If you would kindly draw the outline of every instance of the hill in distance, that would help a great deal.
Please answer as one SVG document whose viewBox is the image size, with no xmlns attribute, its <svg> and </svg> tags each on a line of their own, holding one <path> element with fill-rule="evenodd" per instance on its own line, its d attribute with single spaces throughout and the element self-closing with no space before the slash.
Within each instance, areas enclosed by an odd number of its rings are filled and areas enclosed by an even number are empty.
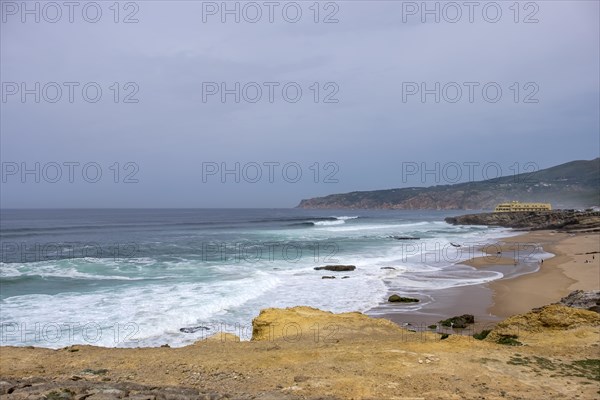
<svg viewBox="0 0 600 400">
<path fill-rule="evenodd" d="M 422 209 L 445 210 L 478 210 L 493 209 L 498 203 L 516 200 L 523 202 L 550 202 L 553 208 L 584 208 L 600 205 L 600 157 L 593 160 L 578 160 L 534 172 L 501 177 L 488 180 L 427 187 L 413 187 L 393 189 L 344 193 L 302 200 L 296 208 L 331 209 L 398 209 L 415 210 Z"/>
</svg>

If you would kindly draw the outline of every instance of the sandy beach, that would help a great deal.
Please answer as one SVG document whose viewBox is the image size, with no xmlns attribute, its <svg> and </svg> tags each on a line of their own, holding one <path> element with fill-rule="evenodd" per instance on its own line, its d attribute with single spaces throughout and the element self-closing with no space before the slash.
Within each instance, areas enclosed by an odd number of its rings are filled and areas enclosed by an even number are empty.
<svg viewBox="0 0 600 400">
<path fill-rule="evenodd" d="M 533 308 L 556 302 L 574 290 L 600 290 L 600 233 L 567 233 L 548 231 L 537 231 L 503 239 L 495 246 L 490 246 L 494 251 L 500 248 L 503 255 L 490 254 L 490 256 L 479 257 L 463 263 L 478 268 L 514 268 L 514 260 L 517 259 L 518 266 L 527 262 L 522 259 L 531 257 L 533 246 L 539 246 L 546 252 L 554 254 L 551 258 L 544 259 L 537 272 L 497 280 L 485 285 L 492 290 L 492 305 L 488 308 L 489 313 L 501 318 L 529 311 Z"/>
<path fill-rule="evenodd" d="M 414 329 L 422 329 L 441 320 L 457 315 L 470 314 L 475 316 L 476 324 L 469 329 L 476 331 L 516 314 L 524 313 L 534 308 L 553 303 L 575 290 L 600 290 L 600 233 L 567 233 L 551 231 L 535 231 L 505 238 L 477 250 L 472 254 L 482 255 L 457 264 L 457 268 L 464 265 L 479 269 L 501 272 L 504 278 L 480 285 L 465 286 L 425 292 L 425 296 L 430 295 L 436 300 L 413 312 L 400 304 L 383 304 L 377 308 L 374 316 L 388 319 L 402 326 L 408 326 Z"/>
</svg>

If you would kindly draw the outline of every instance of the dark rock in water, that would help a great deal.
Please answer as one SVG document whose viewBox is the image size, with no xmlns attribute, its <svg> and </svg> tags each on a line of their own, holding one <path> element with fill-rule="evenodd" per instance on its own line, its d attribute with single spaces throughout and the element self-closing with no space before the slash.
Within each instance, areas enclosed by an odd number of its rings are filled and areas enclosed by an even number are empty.
<svg viewBox="0 0 600 400">
<path fill-rule="evenodd" d="M 584 309 L 600 313 L 600 291 L 591 291 L 575 290 L 567 296 L 562 298 L 558 303 L 567 306 L 575 308 Z"/>
<path fill-rule="evenodd" d="M 210 328 L 203 326 L 197 326 L 193 327 L 188 327 L 180 328 L 180 332 L 187 333 L 194 333 L 201 330 L 210 330 Z"/>
<path fill-rule="evenodd" d="M 395 295 L 391 295 L 388 299 L 389 302 L 412 303 L 415 302 L 419 302 L 419 300 L 414 298 L 404 297 L 394 294 Z"/>
<path fill-rule="evenodd" d="M 420 238 L 411 237 L 399 236 L 390 236 L 390 238 L 392 238 L 396 240 L 420 240 Z"/>
<path fill-rule="evenodd" d="M 448 327 L 457 328 L 461 329 L 466 327 L 467 324 L 473 324 L 475 321 L 473 315 L 465 314 L 460 316 L 456 316 L 445 320 L 439 321 L 443 326 Z"/>
<path fill-rule="evenodd" d="M 337 277 L 333 276 L 322 276 L 322 279 L 334 279 Z"/>
<path fill-rule="evenodd" d="M 353 271 L 357 268 L 353 265 L 326 265 L 328 266 L 316 267 L 313 269 L 317 270 L 340 271 Z"/>
<path fill-rule="evenodd" d="M 392 267 L 382 267 L 379 269 L 386 270 L 396 270 L 396 268 Z"/>
</svg>

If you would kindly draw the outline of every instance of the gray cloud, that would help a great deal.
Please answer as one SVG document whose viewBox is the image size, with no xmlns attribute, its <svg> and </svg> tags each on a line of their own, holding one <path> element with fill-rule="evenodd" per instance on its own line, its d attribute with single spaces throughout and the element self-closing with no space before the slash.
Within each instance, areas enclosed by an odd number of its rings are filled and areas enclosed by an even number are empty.
<svg viewBox="0 0 600 400">
<path fill-rule="evenodd" d="M 202 21 L 202 2 L 141 1 L 135 24 L 113 23 L 110 2 L 100 2 L 104 16 L 94 25 L 79 18 L 73 23 L 21 23 L 18 16 L 7 15 L 1 26 L 1 82 L 82 82 L 97 82 L 103 90 L 101 102 L 89 103 L 76 93 L 75 102 L 35 103 L 32 95 L 22 104 L 17 94 L 1 104 L 1 162 L 46 165 L 50 162 L 96 162 L 102 167 L 103 178 L 94 184 L 83 179 L 34 182 L 31 174 L 23 184 L 19 175 L 6 176 L 0 196 L 3 207 L 292 207 L 302 198 L 340 192 L 437 183 L 401 180 L 402 163 L 498 163 L 506 175 L 514 164 L 532 162 L 541 168 L 576 159 L 591 159 L 599 156 L 599 7 L 597 2 L 537 2 L 539 23 L 521 23 L 530 10 L 521 10 L 517 24 L 508 3 L 501 2 L 503 14 L 499 23 L 488 23 L 477 12 L 473 24 L 464 17 L 457 23 L 420 23 L 418 16 L 410 16 L 407 23 L 402 23 L 402 2 L 337 2 L 336 24 L 313 23 L 312 2 L 300 2 L 304 15 L 298 23 L 289 23 L 275 13 L 275 23 L 221 23 L 217 15 Z M 262 101 L 235 103 L 231 94 L 223 104 L 216 95 L 203 102 L 203 82 L 259 83 L 263 90 Z M 464 89 L 461 101 L 435 103 L 431 94 L 423 104 L 418 94 L 403 102 L 403 82 L 457 83 Z M 249 165 L 252 161 L 264 166 L 259 183 L 235 182 L 230 174 L 224 184 L 218 175 L 202 177 L 202 162 Z M 271 184 L 264 162 L 300 164 L 303 176 L 294 184 L 278 170 Z M 495 104 L 483 100 L 480 87 L 494 81 L 503 89 L 502 99 Z M 295 104 L 284 101 L 280 88 L 289 81 L 302 87 L 302 99 Z M 128 161 L 138 166 L 137 183 L 122 183 Z M 127 82 L 136 83 L 138 103 L 123 103 Z M 469 103 L 464 82 L 479 82 L 474 103 Z M 274 103 L 269 102 L 264 82 L 278 82 Z M 334 169 L 324 166 L 335 162 L 337 184 L 323 181 Z M 119 103 L 113 102 L 113 82 L 119 82 Z M 336 104 L 322 102 L 339 87 Z M 535 88 L 537 103 L 522 102 Z M 119 182 L 115 184 L 114 162 L 119 162 Z M 315 81 L 319 89 L 318 103 L 314 103 Z M 515 81 L 519 88 L 518 102 L 514 103 Z"/>
</svg>

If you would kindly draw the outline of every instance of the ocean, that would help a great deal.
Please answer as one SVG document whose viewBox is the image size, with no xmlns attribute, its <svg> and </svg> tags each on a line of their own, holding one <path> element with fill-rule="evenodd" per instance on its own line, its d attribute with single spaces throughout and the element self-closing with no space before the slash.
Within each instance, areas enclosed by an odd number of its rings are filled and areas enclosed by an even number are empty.
<svg viewBox="0 0 600 400">
<path fill-rule="evenodd" d="M 507 229 L 478 226 L 451 226 L 443 218 L 458 213 L 445 211 L 258 209 L 115 209 L 15 210 L 3 209 L 0 214 L 1 261 L 0 266 L 0 345 L 35 346 L 57 348 L 77 344 L 88 344 L 111 347 L 184 346 L 218 330 L 231 331 L 246 340 L 251 338 L 251 321 L 263 308 L 305 305 L 335 312 L 359 311 L 375 315 L 377 306 L 386 301 L 392 287 L 407 296 L 428 292 L 428 299 L 405 307 L 417 310 L 435 299 L 435 290 L 478 284 L 501 278 L 502 272 L 454 265 L 477 254 L 479 246 L 510 234 Z M 315 267 L 338 264 L 357 266 L 355 271 L 344 272 L 316 271 Z M 333 279 L 322 279 L 322 276 L 337 276 Z"/>
</svg>

